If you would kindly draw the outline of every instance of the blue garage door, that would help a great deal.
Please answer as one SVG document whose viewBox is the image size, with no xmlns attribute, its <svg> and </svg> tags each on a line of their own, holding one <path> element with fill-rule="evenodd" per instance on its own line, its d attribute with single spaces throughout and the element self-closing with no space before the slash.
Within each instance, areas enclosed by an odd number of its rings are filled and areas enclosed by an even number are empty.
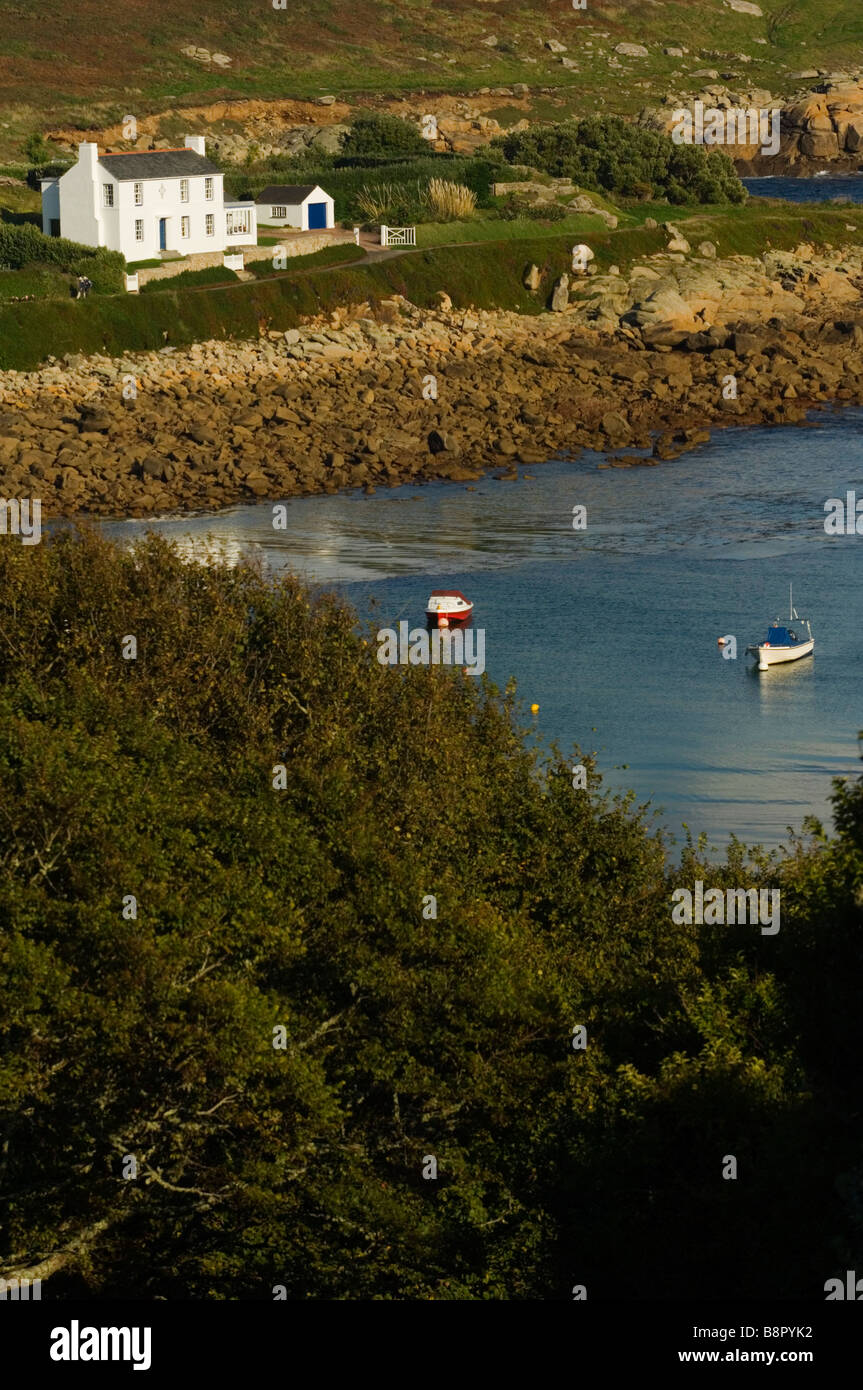
<svg viewBox="0 0 863 1390">
<path fill-rule="evenodd" d="M 308 205 L 308 223 L 309 229 L 326 229 L 327 225 L 327 204 L 323 202 Z"/>
</svg>

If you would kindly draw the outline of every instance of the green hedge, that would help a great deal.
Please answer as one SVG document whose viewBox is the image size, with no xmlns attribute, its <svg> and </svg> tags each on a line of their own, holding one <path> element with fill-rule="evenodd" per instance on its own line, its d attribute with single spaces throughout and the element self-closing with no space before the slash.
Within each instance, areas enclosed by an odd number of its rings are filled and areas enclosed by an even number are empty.
<svg viewBox="0 0 863 1390">
<path fill-rule="evenodd" d="M 34 264 L 52 264 L 71 276 L 86 275 L 92 280 L 94 290 L 101 293 L 116 293 L 124 289 L 125 260 L 121 253 L 102 248 L 91 247 L 60 237 L 46 237 L 35 225 L 0 222 L 0 263 L 17 269 Z"/>
</svg>

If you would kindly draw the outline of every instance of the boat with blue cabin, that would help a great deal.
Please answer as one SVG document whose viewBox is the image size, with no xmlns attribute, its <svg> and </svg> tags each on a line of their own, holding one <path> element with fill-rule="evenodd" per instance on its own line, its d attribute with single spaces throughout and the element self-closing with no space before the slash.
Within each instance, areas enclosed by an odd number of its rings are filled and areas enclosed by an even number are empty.
<svg viewBox="0 0 863 1390">
<path fill-rule="evenodd" d="M 747 651 L 756 657 L 759 670 L 767 670 L 773 665 L 790 662 L 812 654 L 814 650 L 814 641 L 809 620 L 799 617 L 793 605 L 793 588 L 789 585 L 789 601 L 790 613 L 788 626 L 782 625 L 777 618 L 769 627 L 764 642 L 747 647 Z"/>
</svg>

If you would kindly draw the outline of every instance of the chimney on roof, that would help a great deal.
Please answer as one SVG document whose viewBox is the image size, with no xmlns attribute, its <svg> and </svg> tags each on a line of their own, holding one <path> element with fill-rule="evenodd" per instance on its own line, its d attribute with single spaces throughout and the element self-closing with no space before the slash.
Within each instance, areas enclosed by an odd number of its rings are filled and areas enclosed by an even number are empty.
<svg viewBox="0 0 863 1390">
<path fill-rule="evenodd" d="M 205 137 L 197 135 L 185 135 L 185 148 L 190 148 L 200 155 L 205 156 Z"/>
<path fill-rule="evenodd" d="M 98 161 L 98 144 L 94 142 L 83 142 L 78 144 L 78 162 L 89 171 L 92 176 L 95 177 Z"/>
</svg>

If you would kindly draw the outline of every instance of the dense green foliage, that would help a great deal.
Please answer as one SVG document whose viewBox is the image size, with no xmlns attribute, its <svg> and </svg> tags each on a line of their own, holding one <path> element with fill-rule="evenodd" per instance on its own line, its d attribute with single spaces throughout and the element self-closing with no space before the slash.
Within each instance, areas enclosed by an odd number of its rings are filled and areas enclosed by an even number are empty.
<svg viewBox="0 0 863 1390">
<path fill-rule="evenodd" d="M 514 131 L 496 138 L 492 146 L 501 150 L 510 163 L 530 166 L 557 177 L 569 177 L 582 186 L 628 197 L 667 198 L 672 204 L 742 202 L 747 196 L 728 155 L 696 145 L 677 145 L 669 136 L 640 127 L 613 116 L 596 117 L 556 124 L 536 125 L 525 131 Z"/>
<path fill-rule="evenodd" d="M 573 791 L 567 761 L 529 751 L 512 702 L 456 669 L 382 668 L 349 609 L 288 579 L 270 585 L 252 569 L 188 566 L 155 538 L 126 554 L 93 537 L 64 533 L 30 549 L 7 537 L 0 548 L 0 1112 L 4 1274 L 52 1258 L 51 1297 L 77 1292 L 150 1297 L 270 1298 L 279 1284 L 295 1299 L 567 1299 L 578 1282 L 594 1297 L 819 1296 L 825 1279 L 862 1256 L 859 1085 L 863 786 L 837 792 L 839 838 L 799 848 L 779 865 L 735 849 L 722 869 L 701 865 L 691 847 L 676 871 L 631 804 L 605 796 L 588 757 L 589 791 Z M 782 932 L 673 925 L 670 889 L 698 877 L 725 886 L 782 885 Z M 724 1154 L 738 1156 L 739 1181 L 721 1180 Z M 572 1050 L 574 1025 L 588 1028 L 587 1050 Z M 440 1165 L 436 1181 L 421 1176 L 428 1154 Z M 285 790 L 273 789 L 275 764 L 288 768 Z M 120 654 L 126 636 L 137 637 L 137 659 Z M 427 894 L 437 897 L 436 919 L 422 913 Z"/>
<path fill-rule="evenodd" d="M 87 275 L 93 283 L 94 292 L 115 293 L 123 289 L 125 261 L 121 253 L 76 243 L 64 238 L 46 236 L 32 223 L 13 224 L 9 222 L 0 222 L 0 264 L 17 269 L 40 264 L 55 266 L 70 276 Z"/>
<path fill-rule="evenodd" d="M 415 189 L 418 184 L 425 186 L 430 178 L 442 178 L 468 186 L 475 192 L 480 206 L 489 206 L 492 182 L 498 176 L 494 161 L 487 158 L 452 157 L 430 153 L 426 142 L 421 140 L 422 148 L 418 157 L 400 159 L 391 163 L 373 158 L 343 167 L 320 161 L 320 157 L 295 160 L 272 158 L 257 164 L 248 170 L 227 172 L 225 176 L 226 191 L 235 198 L 253 197 L 269 184 L 287 182 L 318 182 L 334 198 L 336 221 L 355 221 L 361 214 L 356 202 L 356 194 L 365 186 L 373 184 L 405 185 Z M 417 205 L 412 212 L 421 219 L 428 215 L 427 210 Z"/>
<path fill-rule="evenodd" d="M 371 111 L 362 113 L 352 123 L 343 139 L 341 153 L 346 157 L 420 155 L 428 153 L 428 143 L 419 132 L 416 126 L 396 116 L 380 112 Z"/>
</svg>

